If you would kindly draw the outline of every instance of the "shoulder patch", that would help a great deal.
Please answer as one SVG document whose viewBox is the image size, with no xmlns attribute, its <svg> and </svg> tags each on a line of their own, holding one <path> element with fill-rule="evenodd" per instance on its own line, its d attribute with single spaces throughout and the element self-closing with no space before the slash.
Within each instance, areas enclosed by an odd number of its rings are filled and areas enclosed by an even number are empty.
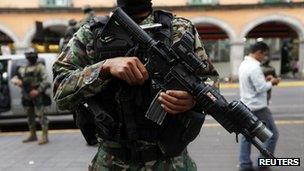
<svg viewBox="0 0 304 171">
<path fill-rule="evenodd" d="M 175 41 L 180 39 L 185 32 L 188 31 L 193 34 L 194 34 L 194 26 L 190 20 L 180 17 L 174 17 L 173 21 L 172 22 L 173 28 L 172 26 L 173 30 L 173 39 L 174 43 Z"/>
<path fill-rule="evenodd" d="M 193 26 L 192 22 L 188 19 L 181 17 L 174 17 L 172 23 L 173 21 L 173 27 L 174 25 L 178 26 L 182 26 L 193 27 Z"/>
</svg>

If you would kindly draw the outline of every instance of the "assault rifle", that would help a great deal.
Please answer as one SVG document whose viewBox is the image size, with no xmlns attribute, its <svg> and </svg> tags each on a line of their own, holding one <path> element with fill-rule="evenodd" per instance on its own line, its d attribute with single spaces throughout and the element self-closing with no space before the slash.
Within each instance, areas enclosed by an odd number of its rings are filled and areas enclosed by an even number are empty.
<svg viewBox="0 0 304 171">
<path fill-rule="evenodd" d="M 216 88 L 204 83 L 202 79 L 195 73 L 199 70 L 206 68 L 208 64 L 200 60 L 196 55 L 193 48 L 194 42 L 194 36 L 189 32 L 185 32 L 179 41 L 168 47 L 162 42 L 154 40 L 127 15 L 121 8 L 117 8 L 111 16 L 107 24 L 115 24 L 117 29 L 123 29 L 127 35 L 140 44 L 140 45 L 145 46 L 152 55 L 145 64 L 149 74 L 149 76 L 157 85 L 161 87 L 162 91 L 169 90 L 184 90 L 191 93 L 196 98 L 196 108 L 200 109 L 204 112 L 210 115 L 230 133 L 242 134 L 267 158 L 274 158 L 274 156 L 257 141 L 255 137 L 264 142 L 272 136 L 272 132 L 251 112 L 249 108 L 240 101 L 235 101 L 228 103 L 224 97 L 219 92 Z M 156 95 L 146 114 L 147 118 L 161 125 L 167 114 L 161 107 Z"/>
</svg>

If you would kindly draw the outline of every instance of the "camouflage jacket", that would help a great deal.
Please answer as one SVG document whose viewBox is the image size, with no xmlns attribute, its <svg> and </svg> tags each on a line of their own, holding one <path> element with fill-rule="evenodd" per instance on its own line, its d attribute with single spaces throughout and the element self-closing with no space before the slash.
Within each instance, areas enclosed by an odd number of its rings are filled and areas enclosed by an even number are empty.
<svg viewBox="0 0 304 171">
<path fill-rule="evenodd" d="M 44 93 L 51 85 L 51 84 L 48 80 L 46 72 L 45 74 L 45 70 L 46 70 L 44 65 L 40 63 L 36 63 L 35 65 L 29 65 L 23 66 L 18 69 L 18 77 L 23 81 L 22 92 L 24 96 L 28 96 L 29 91 L 33 89 L 37 89 L 40 93 Z"/>
<path fill-rule="evenodd" d="M 107 80 L 101 80 L 102 76 L 100 74 L 100 69 L 104 62 L 94 58 L 94 53 L 93 37 L 95 36 L 90 29 L 89 25 L 87 24 L 80 28 L 68 44 L 64 51 L 59 55 L 58 60 L 53 64 L 54 84 L 54 98 L 57 104 L 60 109 L 71 109 L 74 105 L 79 103 L 83 99 L 94 95 L 101 91 L 104 85 L 106 85 Z M 185 31 L 189 31 L 195 35 L 195 50 L 199 58 L 204 59 L 209 59 L 202 45 L 197 31 L 192 23 L 186 19 L 178 17 L 174 17 L 172 21 L 173 31 L 173 42 L 179 40 Z M 217 81 L 217 77 L 218 75 L 211 62 L 207 70 L 200 74 L 202 76 L 210 78 L 214 81 Z M 153 15 L 149 15 L 141 24 L 153 23 L 154 19 Z"/>
</svg>

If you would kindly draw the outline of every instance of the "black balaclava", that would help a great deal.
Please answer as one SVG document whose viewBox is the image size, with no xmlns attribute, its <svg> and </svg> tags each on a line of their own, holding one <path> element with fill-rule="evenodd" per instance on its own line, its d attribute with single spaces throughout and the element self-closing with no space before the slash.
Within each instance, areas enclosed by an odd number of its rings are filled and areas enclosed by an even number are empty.
<svg viewBox="0 0 304 171">
<path fill-rule="evenodd" d="M 34 65 L 37 61 L 38 57 L 37 53 L 33 52 L 28 52 L 24 54 L 26 55 L 25 56 L 27 60 L 28 60 L 31 65 Z"/>
<path fill-rule="evenodd" d="M 121 7 L 131 18 L 137 22 L 141 22 L 139 21 L 143 19 L 144 18 L 136 18 L 136 16 L 134 15 L 140 14 L 146 12 L 152 12 L 152 4 L 151 0 L 117 0 L 117 7 Z"/>
</svg>

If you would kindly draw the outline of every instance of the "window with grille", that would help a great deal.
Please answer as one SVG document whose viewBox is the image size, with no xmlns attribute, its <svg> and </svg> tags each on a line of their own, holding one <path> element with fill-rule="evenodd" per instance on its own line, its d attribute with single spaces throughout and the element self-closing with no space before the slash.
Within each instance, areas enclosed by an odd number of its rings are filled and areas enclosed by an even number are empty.
<svg viewBox="0 0 304 171">
<path fill-rule="evenodd" d="M 213 5 L 218 4 L 218 0 L 190 0 L 189 3 L 191 5 Z"/>
<path fill-rule="evenodd" d="M 262 3 L 280 3 L 287 2 L 291 2 L 291 0 L 261 0 Z"/>
<path fill-rule="evenodd" d="M 40 0 L 40 6 L 43 7 L 70 7 L 72 3 L 70 2 L 73 0 Z"/>
</svg>

